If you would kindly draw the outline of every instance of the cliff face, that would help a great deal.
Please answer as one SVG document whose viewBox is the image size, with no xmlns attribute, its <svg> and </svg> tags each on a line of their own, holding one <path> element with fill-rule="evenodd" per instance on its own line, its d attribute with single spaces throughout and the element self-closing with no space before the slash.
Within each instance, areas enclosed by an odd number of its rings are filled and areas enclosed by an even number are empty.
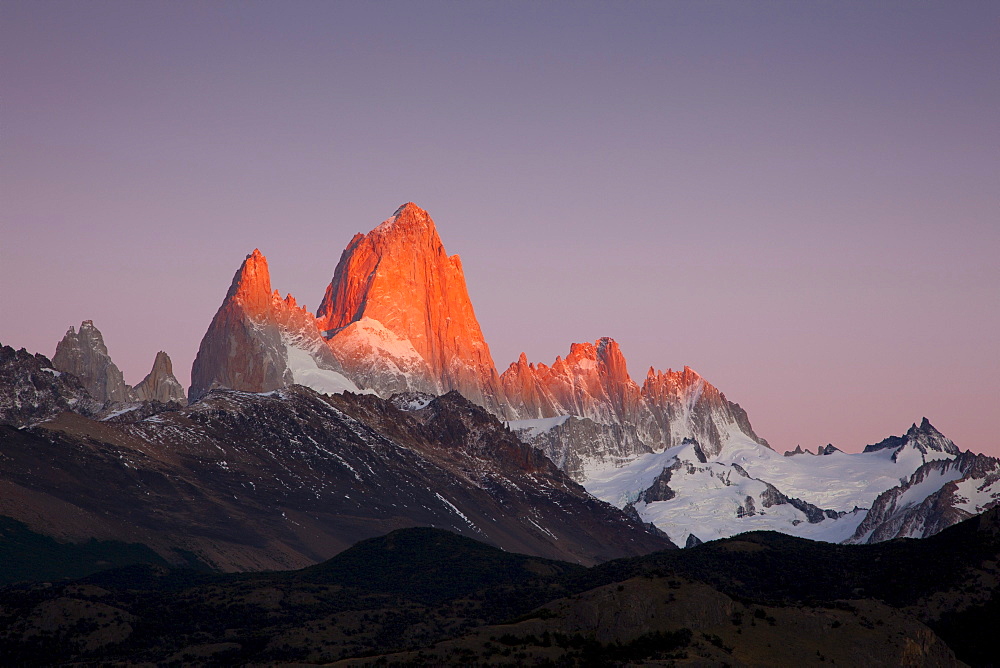
<svg viewBox="0 0 1000 668">
<path fill-rule="evenodd" d="M 192 368 L 192 384 L 188 394 L 193 401 L 214 388 L 219 387 L 252 392 L 267 392 L 296 383 L 307 385 L 324 392 L 359 391 L 358 387 L 342 376 L 340 365 L 320 334 L 315 318 L 289 294 L 283 300 L 277 290 L 272 293 L 267 259 L 256 248 L 246 259 L 236 273 L 226 297 L 204 337 Z"/>
<path fill-rule="evenodd" d="M 186 399 L 184 389 L 173 375 L 171 358 L 164 351 L 159 351 L 156 356 L 150 373 L 137 385 L 132 390 L 132 397 L 138 401 L 157 401 L 163 403 L 177 402 L 185 403 Z"/>
<path fill-rule="evenodd" d="M 256 248 L 245 260 L 235 275 L 230 288 L 202 341 L 192 368 L 192 382 L 189 394 L 191 400 L 198 399 L 214 387 L 223 387 L 253 392 L 262 392 L 278 389 L 290 384 L 292 379 L 287 367 L 287 358 L 277 324 L 272 316 L 272 298 L 267 260 Z"/>
<path fill-rule="evenodd" d="M 78 377 L 92 397 L 100 401 L 124 402 L 129 400 L 129 390 L 124 381 L 122 373 L 111 359 L 101 333 L 90 319 L 82 322 L 78 333 L 72 326 L 57 345 L 55 354 L 52 359 L 52 365 L 58 371 L 72 374 Z"/>
<path fill-rule="evenodd" d="M 744 411 L 692 370 L 658 372 L 650 369 L 642 386 L 638 386 L 629 375 L 625 358 L 616 342 L 608 337 L 593 343 L 573 344 L 565 359 L 559 358 L 551 365 L 528 363 L 524 354 L 501 375 L 501 382 L 510 410 L 520 420 L 534 420 L 562 415 L 573 415 L 613 429 L 611 439 L 620 445 L 632 443 L 612 454 L 601 442 L 609 439 L 580 439 L 571 430 L 576 426 L 567 422 L 553 427 L 546 436 L 537 439 L 553 452 L 565 450 L 570 460 L 619 461 L 652 450 L 656 451 L 679 445 L 687 438 L 698 441 L 707 456 L 717 455 L 732 436 L 743 435 L 766 447 L 766 442 L 754 433 Z"/>
<path fill-rule="evenodd" d="M 406 390 L 440 394 L 453 390 L 494 412 L 501 413 L 499 378 L 470 301 L 459 256 L 447 256 L 430 215 L 410 202 L 399 208 L 394 215 L 366 235 L 356 235 L 343 253 L 316 315 L 319 325 L 345 373 L 384 395 Z"/>
</svg>

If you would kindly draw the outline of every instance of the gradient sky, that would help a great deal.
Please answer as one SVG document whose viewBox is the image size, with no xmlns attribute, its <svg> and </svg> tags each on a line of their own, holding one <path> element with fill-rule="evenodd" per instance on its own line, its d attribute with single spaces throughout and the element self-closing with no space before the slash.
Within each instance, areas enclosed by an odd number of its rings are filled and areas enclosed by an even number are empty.
<svg viewBox="0 0 1000 668">
<path fill-rule="evenodd" d="M 142 380 L 159 349 L 168 351 L 185 386 L 198 345 L 244 256 L 257 246 L 269 259 L 274 286 L 315 310 L 345 244 L 411 200 L 430 212 L 449 252 L 461 254 L 476 311 L 500 372 L 522 351 L 549 364 L 573 342 L 616 337 L 640 381 L 646 369 L 691 366 L 746 409 L 757 432 L 779 450 L 828 443 L 854 452 L 926 417 L 961 447 L 1000 456 L 1000 4 L 994 2 L 616 2 L 298 2 L 0 2 L 0 342 L 50 355 L 68 326 L 93 318 L 129 384 Z"/>
</svg>

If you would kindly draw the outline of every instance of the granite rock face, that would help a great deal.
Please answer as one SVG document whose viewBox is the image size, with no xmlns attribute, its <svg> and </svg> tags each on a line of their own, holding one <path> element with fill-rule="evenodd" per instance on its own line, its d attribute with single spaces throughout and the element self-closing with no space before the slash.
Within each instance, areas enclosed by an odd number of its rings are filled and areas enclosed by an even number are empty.
<svg viewBox="0 0 1000 668">
<path fill-rule="evenodd" d="M 183 388 L 173 374 L 171 361 L 166 352 L 159 351 L 156 356 L 150 373 L 137 385 L 132 390 L 132 398 L 137 401 L 155 401 L 163 403 L 177 402 L 186 403 L 186 395 Z"/>
<path fill-rule="evenodd" d="M 289 363 L 290 348 L 306 357 L 306 364 L 315 370 L 339 372 L 340 366 L 320 335 L 313 316 L 289 295 L 282 299 L 276 290 L 272 293 L 267 259 L 256 248 L 245 260 L 235 275 L 225 299 L 204 336 L 192 368 L 192 383 L 188 395 L 193 402 L 214 388 L 226 388 L 252 392 L 266 392 L 289 386 L 296 381 L 294 370 Z"/>
<path fill-rule="evenodd" d="M 78 377 L 92 397 L 99 401 L 126 402 L 130 399 L 129 390 L 124 381 L 123 374 L 111 359 L 101 333 L 90 319 L 82 322 L 78 333 L 72 326 L 57 345 L 56 352 L 52 359 L 53 368 L 61 372 L 69 373 Z"/>
<path fill-rule="evenodd" d="M 222 387 L 253 392 L 263 392 L 281 388 L 291 383 L 291 375 L 287 368 L 285 353 L 278 328 L 271 318 L 271 294 L 269 273 L 266 259 L 256 248 L 245 260 L 235 275 L 225 299 L 202 340 L 198 353 L 192 367 L 190 398 L 193 402 L 213 388 Z"/>
<path fill-rule="evenodd" d="M 768 443 L 755 434 L 745 413 L 739 405 L 728 401 L 721 392 L 688 367 L 681 371 L 660 372 L 650 369 L 641 387 L 630 378 L 624 356 L 614 339 L 603 338 L 593 343 L 573 344 L 565 359 L 558 357 L 551 366 L 529 363 L 524 354 L 502 374 L 501 381 L 509 410 L 519 420 L 540 420 L 568 415 L 584 418 L 601 427 L 590 429 L 594 434 L 580 438 L 579 425 L 563 422 L 545 431 L 524 432 L 526 438 L 566 465 L 566 470 L 578 480 L 585 479 L 587 467 L 601 469 L 612 463 L 616 466 L 649 452 L 657 452 L 683 444 L 688 439 L 697 441 L 706 456 L 715 457 L 732 438 L 746 438 L 766 448 Z"/>
<path fill-rule="evenodd" d="M 406 203 L 389 218 L 366 235 L 357 234 L 344 251 L 317 312 L 319 324 L 347 375 L 364 383 L 384 396 L 401 391 L 414 391 L 440 395 L 452 390 L 495 413 L 502 414 L 499 378 L 468 295 L 460 257 L 447 255 L 430 215 L 413 203 Z"/>
</svg>

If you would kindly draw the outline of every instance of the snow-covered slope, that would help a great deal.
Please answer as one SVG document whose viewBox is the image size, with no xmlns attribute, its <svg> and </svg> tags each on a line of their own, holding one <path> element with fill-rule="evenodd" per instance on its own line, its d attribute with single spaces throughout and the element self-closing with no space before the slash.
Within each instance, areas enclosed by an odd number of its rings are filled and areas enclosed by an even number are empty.
<svg viewBox="0 0 1000 668">
<path fill-rule="evenodd" d="M 906 480 L 879 495 L 865 519 L 847 542 L 856 543 L 870 543 L 900 537 L 923 538 L 1000 504 L 1000 460 L 988 456 L 965 452 L 952 459 L 933 458 L 924 463 Z"/>
<path fill-rule="evenodd" d="M 830 454 L 782 456 L 748 439 L 731 438 L 721 452 L 709 458 L 694 440 L 662 452 L 643 455 L 627 466 L 592 475 L 583 484 L 595 496 L 623 508 L 631 503 L 642 519 L 655 524 L 679 544 L 685 544 L 690 534 L 704 541 L 753 530 L 774 530 L 808 538 L 835 542 L 877 540 L 922 532 L 926 522 L 921 521 L 919 531 L 902 518 L 901 511 L 913 508 L 952 483 L 957 483 L 953 499 L 965 499 L 965 505 L 986 509 L 1000 494 L 989 465 L 980 463 L 978 471 L 984 484 L 975 487 L 966 471 L 971 465 L 959 466 L 959 449 L 925 420 L 901 437 L 892 437 L 855 455 L 833 450 Z M 945 520 L 927 530 L 932 533 L 970 515 L 940 511 Z M 948 507 L 963 508 L 962 502 L 952 500 Z M 908 533 L 897 530 L 906 524 Z"/>
</svg>

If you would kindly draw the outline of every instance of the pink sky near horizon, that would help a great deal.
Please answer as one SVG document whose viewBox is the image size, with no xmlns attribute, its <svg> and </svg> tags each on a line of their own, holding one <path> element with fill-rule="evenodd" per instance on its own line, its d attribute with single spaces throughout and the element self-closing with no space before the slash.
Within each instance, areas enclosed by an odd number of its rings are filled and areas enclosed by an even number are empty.
<svg viewBox="0 0 1000 668">
<path fill-rule="evenodd" d="M 370 230 L 408 200 L 429 211 L 449 253 L 460 253 L 476 312 L 500 372 L 522 352 L 547 365 L 573 343 L 610 335 L 619 342 L 636 380 L 649 368 L 692 367 L 746 409 L 756 431 L 779 450 L 827 444 L 855 452 L 926 417 L 961 448 L 1000 456 L 995 420 L 1000 404 L 1000 10 L 996 3 L 380 3 L 6 3 L 0 9 L 0 343 L 50 355 L 68 327 L 93 318 L 128 383 L 140 381 L 163 348 L 186 386 L 197 347 L 244 256 L 258 246 L 269 259 L 273 286 L 314 310 L 351 235 Z"/>
</svg>

